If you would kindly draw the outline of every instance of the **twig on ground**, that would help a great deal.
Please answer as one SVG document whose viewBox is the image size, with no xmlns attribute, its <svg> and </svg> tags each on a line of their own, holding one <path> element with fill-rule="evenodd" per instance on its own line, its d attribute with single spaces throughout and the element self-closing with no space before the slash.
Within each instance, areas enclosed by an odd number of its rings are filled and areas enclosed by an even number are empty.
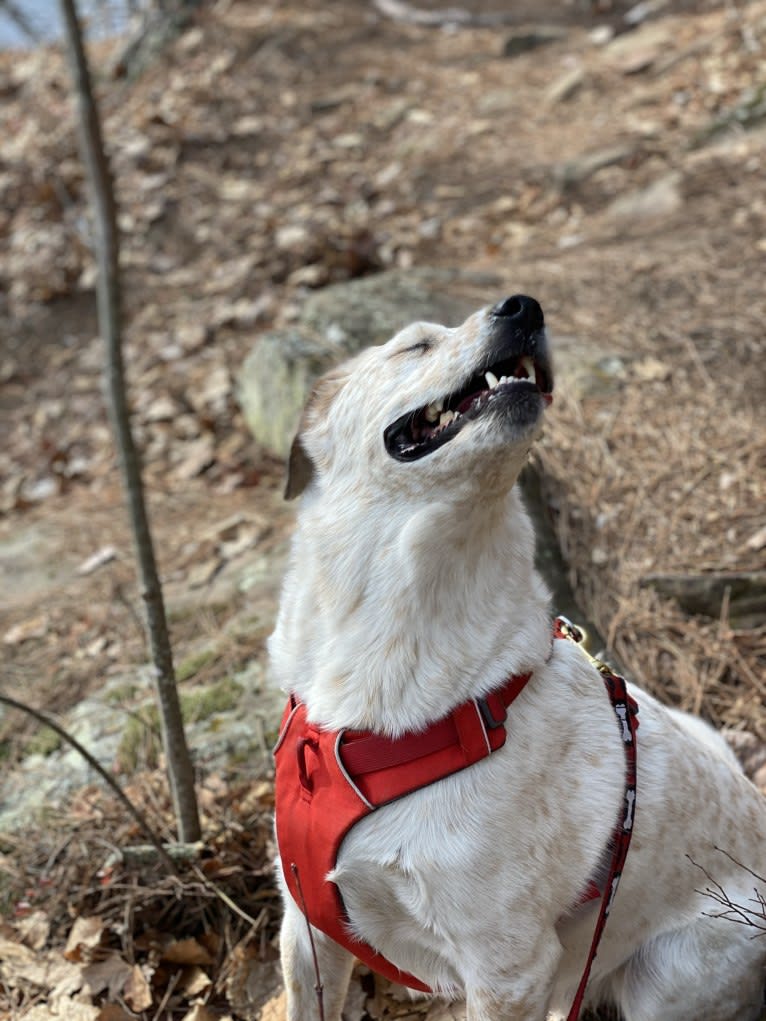
<svg viewBox="0 0 766 1021">
<path fill-rule="evenodd" d="M 173 974 L 168 982 L 161 1000 L 153 1017 L 153 1021 L 158 1021 L 165 1010 L 175 988 L 183 974 L 181 969 Z"/>
<path fill-rule="evenodd" d="M 218 886 L 214 883 L 194 864 L 192 870 L 203 885 L 213 893 L 232 911 L 245 921 L 250 924 L 252 931 L 256 931 L 266 914 L 265 909 L 262 910 L 257 919 L 255 919 L 241 908 Z"/>
</svg>

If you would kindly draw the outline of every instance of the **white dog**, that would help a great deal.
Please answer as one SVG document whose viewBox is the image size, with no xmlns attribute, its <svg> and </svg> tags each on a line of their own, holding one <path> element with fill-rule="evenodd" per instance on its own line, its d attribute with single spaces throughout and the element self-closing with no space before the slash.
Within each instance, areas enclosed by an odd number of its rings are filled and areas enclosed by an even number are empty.
<svg viewBox="0 0 766 1021">
<path fill-rule="evenodd" d="M 418 323 L 320 378 L 306 407 L 291 457 L 288 497 L 302 494 L 289 568 L 270 652 L 275 679 L 293 695 L 277 754 L 277 831 L 299 820 L 281 864 L 287 889 L 281 942 L 289 1021 L 317 1019 L 317 978 L 308 931 L 313 935 L 327 1021 L 340 1021 L 354 954 L 307 921 L 319 885 L 331 890 L 340 906 L 339 928 L 433 991 L 466 997 L 468 1021 L 537 1021 L 566 1018 L 586 967 L 595 926 L 609 891 L 588 900 L 588 890 L 604 888 L 620 819 L 630 829 L 633 800 L 624 821 L 628 743 L 624 706 L 621 731 L 601 673 L 574 642 L 553 638 L 548 594 L 534 567 L 534 536 L 515 483 L 536 436 L 553 387 L 542 314 L 536 301 L 519 295 L 475 314 L 457 329 Z M 626 1021 L 756 1021 L 762 1015 L 766 941 L 705 893 L 719 885 L 732 902 L 757 909 L 766 873 L 766 803 L 713 731 L 632 688 L 638 708 L 636 800 L 632 842 L 587 985 L 587 1004 L 614 1003 Z M 483 719 L 485 748 L 474 763 L 373 809 L 376 800 L 346 759 L 346 747 L 372 733 L 371 747 L 417 749 L 417 743 L 467 712 Z M 316 833 L 333 823 L 334 808 L 301 822 L 324 790 L 323 767 L 341 773 L 343 813 L 361 805 L 361 818 L 345 833 L 335 833 L 329 876 L 311 876 L 311 860 L 327 856 Z M 504 724 L 495 694 L 510 678 L 519 682 Z M 324 736 L 331 735 L 333 762 L 322 762 Z M 304 839 L 301 877 L 293 846 Z"/>
</svg>

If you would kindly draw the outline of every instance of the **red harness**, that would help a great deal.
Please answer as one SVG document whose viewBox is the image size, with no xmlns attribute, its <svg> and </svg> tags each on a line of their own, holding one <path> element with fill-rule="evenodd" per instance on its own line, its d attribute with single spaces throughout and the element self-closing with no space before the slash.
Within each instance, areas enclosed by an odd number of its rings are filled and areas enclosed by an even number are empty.
<svg viewBox="0 0 766 1021">
<path fill-rule="evenodd" d="M 380 806 L 468 767 L 493 753 L 505 743 L 507 710 L 532 675 L 514 675 L 486 697 L 468 701 L 422 731 L 391 739 L 366 731 L 329 731 L 307 721 L 305 705 L 292 695 L 288 701 L 275 751 L 276 831 L 285 880 L 292 896 L 312 925 L 342 945 L 373 970 L 394 981 L 424 991 L 431 991 L 423 981 L 402 971 L 349 931 L 348 920 L 338 886 L 325 878 L 335 866 L 342 841 L 354 824 Z M 637 706 L 627 693 L 624 680 L 602 664 L 597 663 L 619 721 L 626 752 L 625 813 L 613 835 L 610 868 L 603 892 L 590 885 L 580 902 L 603 897 L 587 965 L 567 1021 L 577 1021 L 593 959 L 620 876 L 630 840 L 635 800 L 635 738 Z M 582 634 L 561 617 L 554 628 L 555 638 L 582 641 Z"/>
</svg>

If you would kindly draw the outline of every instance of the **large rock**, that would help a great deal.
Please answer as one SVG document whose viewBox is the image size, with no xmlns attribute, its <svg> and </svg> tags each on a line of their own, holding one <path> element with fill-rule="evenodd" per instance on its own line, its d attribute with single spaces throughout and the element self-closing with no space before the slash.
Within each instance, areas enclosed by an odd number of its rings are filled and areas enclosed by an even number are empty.
<svg viewBox="0 0 766 1021">
<path fill-rule="evenodd" d="M 238 398 L 248 425 L 258 443 L 271 453 L 286 458 L 299 416 L 312 382 L 328 368 L 344 357 L 346 351 L 339 345 L 330 343 L 300 329 L 266 332 L 258 339 L 254 348 L 243 364 L 238 383 Z"/>
<path fill-rule="evenodd" d="M 325 288 L 308 298 L 295 328 L 262 334 L 244 363 L 238 383 L 238 396 L 247 422 L 257 441 L 272 454 L 286 458 L 310 385 L 321 373 L 367 346 L 383 343 L 404 326 L 416 320 L 429 320 L 448 325 L 457 325 L 475 309 L 504 295 L 504 283 L 497 277 L 430 268 L 408 270 L 393 270 Z"/>
</svg>

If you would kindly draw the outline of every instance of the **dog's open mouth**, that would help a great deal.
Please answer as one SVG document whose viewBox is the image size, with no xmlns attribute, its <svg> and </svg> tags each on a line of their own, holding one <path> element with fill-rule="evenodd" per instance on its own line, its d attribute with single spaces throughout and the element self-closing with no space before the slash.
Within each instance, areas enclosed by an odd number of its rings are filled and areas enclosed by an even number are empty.
<svg viewBox="0 0 766 1021">
<path fill-rule="evenodd" d="M 540 359 L 527 355 L 513 355 L 495 362 L 473 376 L 463 388 L 417 410 L 406 413 L 387 427 L 384 433 L 384 443 L 389 454 L 399 461 L 413 461 L 429 454 L 454 438 L 467 422 L 474 420 L 500 403 L 508 407 L 531 396 L 538 396 L 545 405 L 552 401 L 553 379 L 547 359 Z"/>
</svg>

